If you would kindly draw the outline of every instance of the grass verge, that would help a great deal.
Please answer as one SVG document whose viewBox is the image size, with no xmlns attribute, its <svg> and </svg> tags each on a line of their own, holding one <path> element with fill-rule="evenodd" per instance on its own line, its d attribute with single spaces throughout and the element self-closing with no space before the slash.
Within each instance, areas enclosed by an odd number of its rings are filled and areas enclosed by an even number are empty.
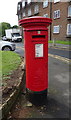
<svg viewBox="0 0 71 120">
<path fill-rule="evenodd" d="M 58 40 L 56 41 L 55 42 L 55 43 L 60 44 L 71 45 L 71 41 L 62 41 Z M 48 43 L 53 43 L 53 41 L 48 41 Z"/>
<path fill-rule="evenodd" d="M 0 67 L 1 65 L 0 70 L 0 79 L 2 76 L 2 79 L 6 79 L 5 78 L 7 79 L 8 75 L 11 75 L 13 71 L 17 69 L 21 62 L 21 59 L 19 55 L 11 51 L 0 51 Z"/>
</svg>

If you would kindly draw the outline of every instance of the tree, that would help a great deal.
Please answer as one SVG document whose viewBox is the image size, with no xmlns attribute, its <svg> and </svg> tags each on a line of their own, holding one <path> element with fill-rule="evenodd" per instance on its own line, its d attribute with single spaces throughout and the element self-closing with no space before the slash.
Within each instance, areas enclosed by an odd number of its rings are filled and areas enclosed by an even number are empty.
<svg viewBox="0 0 71 120">
<path fill-rule="evenodd" d="M 0 28 L 0 33 L 2 33 L 2 36 L 5 36 L 5 31 L 6 29 L 10 29 L 11 27 L 11 25 L 9 23 L 3 22 L 0 24 L 1 30 Z"/>
<path fill-rule="evenodd" d="M 19 28 L 17 27 L 19 26 L 15 25 L 11 28 Z"/>
</svg>

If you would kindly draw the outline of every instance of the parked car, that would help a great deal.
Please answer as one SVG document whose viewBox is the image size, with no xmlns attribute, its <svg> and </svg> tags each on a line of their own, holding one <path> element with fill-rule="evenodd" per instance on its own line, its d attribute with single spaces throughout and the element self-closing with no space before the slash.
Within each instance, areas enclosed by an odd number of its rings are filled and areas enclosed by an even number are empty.
<svg viewBox="0 0 71 120">
<path fill-rule="evenodd" d="M 0 50 L 7 51 L 14 51 L 16 49 L 16 45 L 13 43 L 6 41 L 0 40 Z"/>
<path fill-rule="evenodd" d="M 3 35 L 2 40 L 7 41 L 7 37 L 5 35 L 4 37 Z"/>
</svg>

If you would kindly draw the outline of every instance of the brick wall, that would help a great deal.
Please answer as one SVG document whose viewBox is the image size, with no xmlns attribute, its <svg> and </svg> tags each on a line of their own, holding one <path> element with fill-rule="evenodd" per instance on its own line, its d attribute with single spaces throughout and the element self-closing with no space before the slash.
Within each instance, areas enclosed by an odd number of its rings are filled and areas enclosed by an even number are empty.
<svg viewBox="0 0 71 120">
<path fill-rule="evenodd" d="M 67 20 L 67 16 L 68 16 L 68 5 L 69 3 L 66 2 L 59 2 L 59 3 L 55 3 L 56 4 L 52 3 L 52 13 L 53 13 L 53 11 L 60 10 L 60 18 L 57 18 L 57 19 L 53 19 L 53 16 L 52 16 L 52 20 L 54 21 L 52 22 L 52 29 L 53 29 L 53 26 L 59 25 L 60 26 L 60 30 L 59 33 L 54 33 L 52 32 L 52 39 L 54 39 L 54 40 L 67 40 L 68 38 L 66 37 L 66 33 L 67 33 L 67 25 L 70 22 Z M 53 14 L 52 15 L 53 15 Z"/>
<path fill-rule="evenodd" d="M 68 38 L 67 35 L 67 24 L 71 23 L 71 19 L 69 20 L 67 19 L 68 15 L 68 7 L 71 3 L 71 2 L 59 2 L 55 3 L 53 2 L 49 2 L 47 7 L 43 8 L 43 2 L 30 2 L 32 3 L 28 4 L 18 12 L 18 16 L 20 14 L 22 14 L 22 18 L 23 18 L 34 16 L 43 16 L 44 14 L 48 14 L 48 18 L 52 18 L 52 24 L 50 28 L 49 26 L 49 41 L 50 39 L 53 40 L 53 39 L 56 40 L 70 40 L 71 38 Z M 57 11 L 55 10 L 60 10 L 60 17 L 55 19 L 53 17 L 54 11 Z M 56 26 L 59 25 L 59 30 L 60 28 L 59 33 L 53 33 L 53 27 Z M 34 14 L 34 9 L 35 5 L 38 5 L 39 7 L 39 12 L 36 14 Z M 31 7 L 31 13 L 33 13 L 29 16 L 28 15 L 28 11 Z M 23 17 L 23 12 L 27 13 L 26 14 L 26 15 L 27 16 Z"/>
</svg>

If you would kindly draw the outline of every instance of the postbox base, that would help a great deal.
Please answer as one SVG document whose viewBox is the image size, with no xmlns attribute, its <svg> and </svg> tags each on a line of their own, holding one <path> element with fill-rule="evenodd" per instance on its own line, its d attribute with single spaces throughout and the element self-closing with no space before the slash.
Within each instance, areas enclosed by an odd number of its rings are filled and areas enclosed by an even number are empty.
<svg viewBox="0 0 71 120">
<path fill-rule="evenodd" d="M 43 91 L 39 92 L 34 92 L 26 88 L 26 98 L 35 105 L 44 105 L 46 103 L 47 99 L 47 89 Z"/>
</svg>

